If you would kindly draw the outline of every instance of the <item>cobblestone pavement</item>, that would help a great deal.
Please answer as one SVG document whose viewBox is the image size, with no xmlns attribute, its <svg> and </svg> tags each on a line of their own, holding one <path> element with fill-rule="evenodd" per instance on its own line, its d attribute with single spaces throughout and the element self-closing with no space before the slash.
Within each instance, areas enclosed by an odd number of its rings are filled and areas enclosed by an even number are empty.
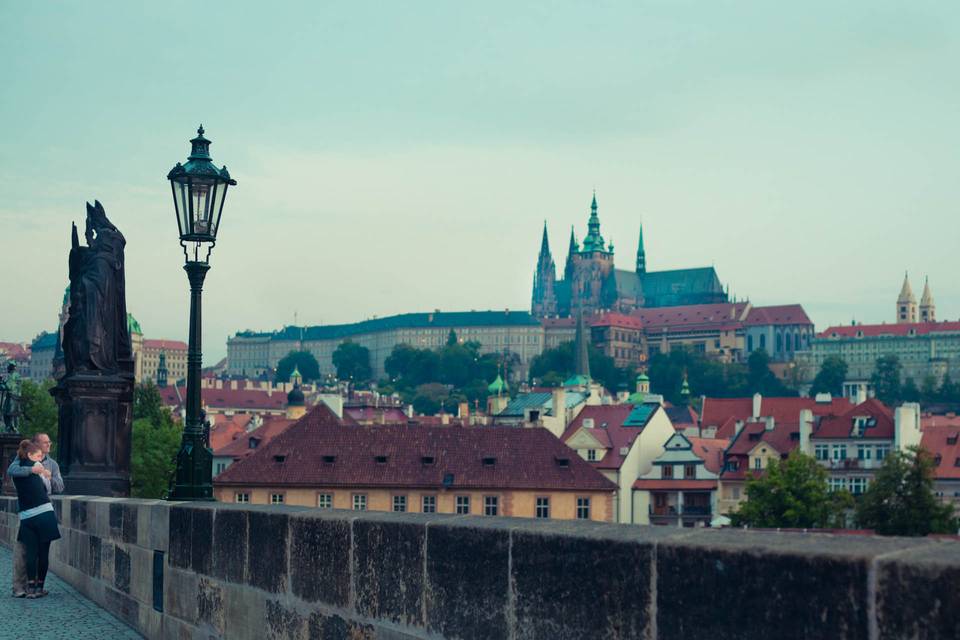
<svg viewBox="0 0 960 640">
<path fill-rule="evenodd" d="M 34 600 L 11 597 L 12 556 L 10 549 L 0 546 L 0 638 L 28 638 L 40 640 L 53 639 L 85 640 L 142 639 L 138 633 L 103 609 L 87 599 L 52 573 L 48 574 L 45 587 L 49 592 L 49 596 Z"/>
</svg>

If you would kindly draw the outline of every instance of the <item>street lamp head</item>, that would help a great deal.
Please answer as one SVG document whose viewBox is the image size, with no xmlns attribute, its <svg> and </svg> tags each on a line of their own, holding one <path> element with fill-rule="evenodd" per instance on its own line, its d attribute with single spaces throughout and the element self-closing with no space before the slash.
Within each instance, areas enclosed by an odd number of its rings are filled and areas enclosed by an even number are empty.
<svg viewBox="0 0 960 640">
<path fill-rule="evenodd" d="M 215 243 L 228 187 L 238 183 L 230 177 L 226 167 L 218 168 L 214 165 L 209 153 L 210 140 L 206 139 L 201 124 L 197 136 L 191 140 L 192 150 L 185 164 L 177 163 L 167 176 L 171 184 L 181 244 L 188 262 L 206 262 Z M 201 247 L 206 247 L 206 256 L 201 259 Z"/>
</svg>

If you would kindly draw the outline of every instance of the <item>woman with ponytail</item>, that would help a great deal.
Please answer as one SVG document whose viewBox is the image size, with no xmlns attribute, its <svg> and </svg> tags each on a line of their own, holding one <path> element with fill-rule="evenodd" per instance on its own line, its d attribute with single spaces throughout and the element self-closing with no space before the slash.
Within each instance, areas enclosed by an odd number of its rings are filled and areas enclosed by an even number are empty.
<svg viewBox="0 0 960 640">
<path fill-rule="evenodd" d="M 48 594 L 44 589 L 44 582 L 48 570 L 50 543 L 61 537 L 56 517 L 49 496 L 49 476 L 41 462 L 44 454 L 41 447 L 29 440 L 22 440 L 19 446 L 15 463 L 22 467 L 30 467 L 30 473 L 25 476 L 14 476 L 13 480 L 17 490 L 18 497 L 20 526 L 17 539 L 26 547 L 27 591 L 26 598 L 39 598 Z"/>
</svg>

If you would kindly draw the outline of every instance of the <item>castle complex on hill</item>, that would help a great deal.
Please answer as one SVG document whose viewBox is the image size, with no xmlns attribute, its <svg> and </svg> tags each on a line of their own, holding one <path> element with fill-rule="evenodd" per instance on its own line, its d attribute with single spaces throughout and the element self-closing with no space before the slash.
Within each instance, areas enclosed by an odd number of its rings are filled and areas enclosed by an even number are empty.
<svg viewBox="0 0 960 640">
<path fill-rule="evenodd" d="M 639 308 L 721 303 L 728 302 L 728 298 L 713 267 L 708 267 L 659 271 L 647 271 L 646 259 L 641 226 L 634 270 L 617 269 L 614 265 L 614 247 L 612 242 L 606 243 L 601 235 L 596 197 L 594 193 L 588 225 L 588 232 L 581 245 L 577 241 L 572 228 L 568 252 L 562 278 L 556 279 L 556 267 L 550 251 L 548 236 L 545 223 L 540 252 L 534 277 L 531 312 L 537 318 L 570 316 L 572 312 L 581 309 L 588 314 L 603 310 L 629 313 Z"/>
</svg>

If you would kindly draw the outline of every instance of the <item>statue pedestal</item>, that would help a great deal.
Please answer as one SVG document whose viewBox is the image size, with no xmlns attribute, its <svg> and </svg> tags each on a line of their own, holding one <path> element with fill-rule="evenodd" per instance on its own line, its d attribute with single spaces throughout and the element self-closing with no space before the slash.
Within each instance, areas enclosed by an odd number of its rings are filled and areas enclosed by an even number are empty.
<svg viewBox="0 0 960 640">
<path fill-rule="evenodd" d="M 109 375 L 75 374 L 62 379 L 51 392 L 59 405 L 59 435 L 58 460 L 64 480 L 66 494 L 123 497 L 130 494 L 130 466 L 134 377 L 127 375 Z"/>
<path fill-rule="evenodd" d="M 0 433 L 0 463 L 3 467 L 0 470 L 0 475 L 2 475 L 2 495 L 16 495 L 16 489 L 11 479 L 6 475 L 6 470 L 12 460 L 16 455 L 20 441 L 24 439 L 23 435 L 11 433 Z"/>
</svg>

